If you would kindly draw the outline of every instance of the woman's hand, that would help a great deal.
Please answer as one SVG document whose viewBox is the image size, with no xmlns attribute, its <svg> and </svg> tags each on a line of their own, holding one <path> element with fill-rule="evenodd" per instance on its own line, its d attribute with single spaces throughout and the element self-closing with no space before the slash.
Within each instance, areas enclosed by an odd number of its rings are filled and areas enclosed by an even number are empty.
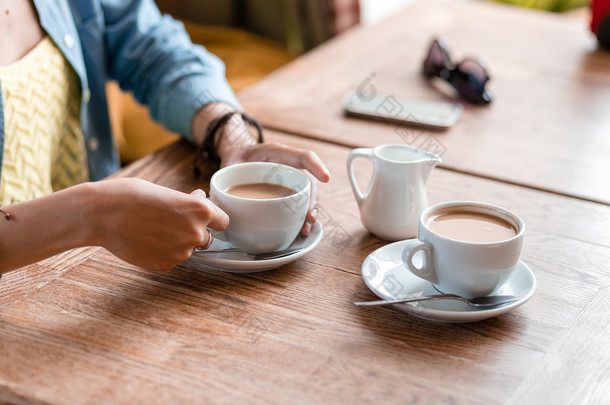
<svg viewBox="0 0 610 405">
<path fill-rule="evenodd" d="M 197 190 L 189 195 L 139 179 L 125 178 L 80 184 L 42 197 L 1 208 L 10 214 L 10 220 L 0 222 L 0 274 L 41 260 L 73 248 L 88 246 L 102 246 L 120 258 L 132 264 L 153 270 L 168 269 L 190 257 L 195 247 L 206 246 L 211 239 L 206 229 L 224 230 L 228 225 L 228 216 L 222 210 L 206 199 L 203 191 Z"/>
<path fill-rule="evenodd" d="M 130 263 L 152 270 L 168 269 L 191 256 L 195 247 L 206 247 L 211 239 L 206 227 L 221 231 L 228 226 L 229 218 L 222 210 L 205 198 L 205 193 L 201 190 L 187 194 L 137 179 L 117 179 L 103 181 L 96 183 L 95 198 L 104 202 L 95 205 L 89 216 L 94 234 L 95 244 L 103 246 L 118 257 Z"/>
</svg>

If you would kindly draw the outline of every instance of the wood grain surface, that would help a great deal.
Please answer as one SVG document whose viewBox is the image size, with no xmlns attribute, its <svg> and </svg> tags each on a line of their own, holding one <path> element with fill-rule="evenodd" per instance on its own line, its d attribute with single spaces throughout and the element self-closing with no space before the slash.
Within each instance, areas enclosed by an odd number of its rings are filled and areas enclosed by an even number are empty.
<svg viewBox="0 0 610 405">
<path fill-rule="evenodd" d="M 356 28 L 307 54 L 273 73 L 263 80 L 238 94 L 244 108 L 268 127 L 352 147 L 370 147 L 385 143 L 406 143 L 442 155 L 444 168 L 598 202 L 610 205 L 610 115 L 606 112 L 610 101 L 610 52 L 599 49 L 594 38 L 583 21 L 555 14 L 479 1 L 431 1 L 416 2 L 390 18 L 376 25 Z M 455 99 L 440 82 L 427 82 L 421 75 L 421 65 L 431 40 L 436 37 L 446 38 L 453 60 L 459 61 L 466 57 L 485 58 L 491 78 L 487 88 L 495 95 L 491 105 L 482 107 L 465 104 L 464 114 L 453 127 L 445 131 L 433 131 L 348 117 L 342 112 L 347 95 L 357 90 L 365 96 L 373 94 L 424 100 L 449 101 Z M 408 114 L 394 107 L 392 114 L 403 116 Z M 390 105 L 382 102 L 378 108 L 390 109 Z"/>
<path fill-rule="evenodd" d="M 521 215 L 527 226 L 523 260 L 534 270 L 539 286 L 532 300 L 510 313 L 484 321 L 466 324 L 447 324 L 422 320 L 392 308 L 358 309 L 351 302 L 376 298 L 360 278 L 360 265 L 369 253 L 387 243 L 372 236 L 363 228 L 345 171 L 348 148 L 268 131 L 268 140 L 316 150 L 332 171 L 331 183 L 320 186 L 321 221 L 326 232 L 319 247 L 302 259 L 272 271 L 253 274 L 232 274 L 207 269 L 193 258 L 166 272 L 150 272 L 120 261 L 101 247 L 71 252 L 5 275 L 0 284 L 0 402 L 20 404 L 175 404 L 242 403 L 254 404 L 319 403 L 447 403 L 462 404 L 519 403 L 601 403 L 608 398 L 610 353 L 608 326 L 610 239 L 609 206 L 434 168 L 427 185 L 430 203 L 458 199 L 472 199 L 501 205 Z M 208 184 L 191 178 L 192 147 L 182 141 L 125 168 L 118 176 L 136 176 L 186 192 Z M 366 167 L 357 166 L 359 175 L 366 176 Z"/>
</svg>

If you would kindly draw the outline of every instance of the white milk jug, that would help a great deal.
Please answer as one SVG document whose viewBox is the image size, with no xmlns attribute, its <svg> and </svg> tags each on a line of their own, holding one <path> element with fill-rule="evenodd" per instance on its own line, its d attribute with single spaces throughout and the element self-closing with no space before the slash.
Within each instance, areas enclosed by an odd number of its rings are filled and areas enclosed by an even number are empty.
<svg viewBox="0 0 610 405">
<path fill-rule="evenodd" d="M 366 148 L 353 149 L 348 156 L 347 165 L 348 173 L 351 185 L 360 210 L 361 221 L 368 230 L 379 238 L 392 241 L 412 238 L 417 236 L 418 220 L 421 213 L 427 206 L 427 199 L 425 185 L 431 170 L 442 161 L 439 156 L 405 145 L 381 145 L 372 149 Z M 364 158 L 370 160 L 373 164 L 373 175 L 366 192 L 362 193 L 355 180 L 353 164 L 355 158 Z"/>
</svg>

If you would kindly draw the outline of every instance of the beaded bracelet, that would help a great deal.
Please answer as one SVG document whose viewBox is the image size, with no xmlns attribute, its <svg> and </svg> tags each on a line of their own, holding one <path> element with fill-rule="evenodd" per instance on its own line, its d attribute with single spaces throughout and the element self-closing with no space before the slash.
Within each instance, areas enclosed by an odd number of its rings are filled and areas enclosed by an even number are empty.
<svg viewBox="0 0 610 405">
<path fill-rule="evenodd" d="M 215 169 L 219 168 L 220 160 L 217 151 L 217 147 L 220 143 L 222 132 L 216 141 L 216 133 L 223 128 L 226 124 L 234 115 L 239 114 L 247 125 L 251 125 L 254 126 L 258 134 L 258 143 L 262 143 L 264 142 L 261 125 L 254 119 L 245 113 L 235 111 L 231 111 L 212 121 L 208 126 L 202 142 L 198 148 L 194 160 L 193 172 L 196 177 L 201 176 L 201 167 L 206 160 L 211 161 Z"/>
</svg>

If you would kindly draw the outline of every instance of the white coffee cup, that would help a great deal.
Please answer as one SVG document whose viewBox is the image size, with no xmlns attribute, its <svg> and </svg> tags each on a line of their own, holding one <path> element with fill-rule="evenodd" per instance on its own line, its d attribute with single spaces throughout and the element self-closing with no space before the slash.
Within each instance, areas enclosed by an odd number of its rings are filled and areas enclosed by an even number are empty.
<svg viewBox="0 0 610 405">
<path fill-rule="evenodd" d="M 519 261 L 522 249 L 525 227 L 521 218 L 506 209 L 494 205 L 478 202 L 456 201 L 437 204 L 428 208 L 420 216 L 418 228 L 418 238 L 409 241 L 402 255 L 406 268 L 417 276 L 432 283 L 441 293 L 451 293 L 470 298 L 489 295 L 509 278 Z M 461 240 L 439 234 L 431 229 L 432 223 L 442 215 L 460 213 L 486 216 L 510 225 L 514 232 L 506 239 L 486 242 Z M 421 266 L 416 263 L 416 255 L 420 251 L 423 255 Z M 470 227 L 471 231 L 477 227 Z"/>
<path fill-rule="evenodd" d="M 311 185 L 308 176 L 301 171 L 292 167 L 280 164 L 268 162 L 246 162 L 225 167 L 216 172 L 212 177 L 210 183 L 210 199 L 229 215 L 229 225 L 227 229 L 215 235 L 228 242 L 233 246 L 252 254 L 265 253 L 288 248 L 295 239 L 304 223 L 307 213 L 309 202 Z M 240 197 L 227 193 L 228 189 L 234 186 L 251 183 L 269 183 L 279 185 L 293 189 L 296 193 L 283 197 L 267 199 L 248 198 Z"/>
</svg>

